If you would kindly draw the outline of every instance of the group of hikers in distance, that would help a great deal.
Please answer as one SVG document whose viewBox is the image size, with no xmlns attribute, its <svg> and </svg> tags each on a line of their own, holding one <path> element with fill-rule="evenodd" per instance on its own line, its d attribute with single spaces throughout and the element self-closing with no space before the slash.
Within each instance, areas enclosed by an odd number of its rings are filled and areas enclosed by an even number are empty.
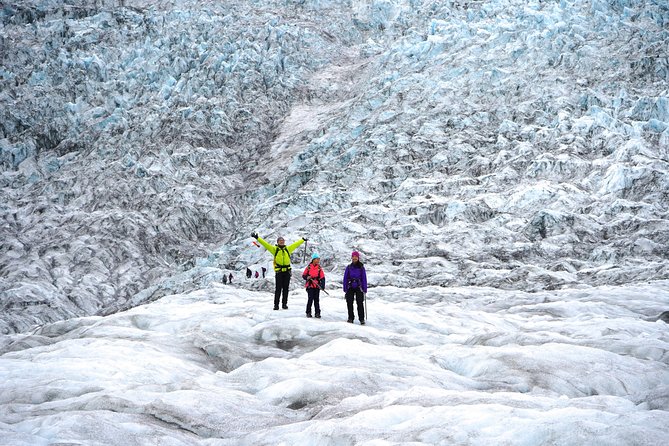
<svg viewBox="0 0 669 446">
<path fill-rule="evenodd" d="M 260 237 L 257 232 L 253 232 L 251 236 L 275 258 L 273 262 L 275 274 L 274 311 L 279 309 L 280 302 L 283 309 L 288 309 L 288 295 L 292 269 L 291 264 L 291 254 L 303 243 L 309 239 L 303 237 L 290 245 L 286 245 L 284 237 L 278 236 L 276 245 L 272 245 Z M 355 318 L 354 309 L 354 300 L 356 304 L 358 317 L 361 326 L 365 324 L 365 296 L 367 292 L 367 280 L 365 268 L 360 259 L 360 253 L 354 250 L 351 255 L 351 263 L 346 267 L 342 283 L 347 305 L 349 323 L 353 323 Z M 314 317 L 321 318 L 320 299 L 320 291 L 325 291 L 325 274 L 320 265 L 320 257 L 318 253 L 313 253 L 310 262 L 305 269 L 302 275 L 307 293 L 306 317 L 312 317 L 312 304 L 314 311 Z"/>
<path fill-rule="evenodd" d="M 260 276 L 260 275 L 259 271 L 255 271 L 255 273 L 253 273 L 251 269 L 247 267 L 246 270 L 246 277 L 248 278 L 252 278 L 254 275 L 257 280 Z M 262 278 L 265 278 L 266 272 L 266 268 L 264 267 L 261 268 L 262 274 Z"/>
</svg>

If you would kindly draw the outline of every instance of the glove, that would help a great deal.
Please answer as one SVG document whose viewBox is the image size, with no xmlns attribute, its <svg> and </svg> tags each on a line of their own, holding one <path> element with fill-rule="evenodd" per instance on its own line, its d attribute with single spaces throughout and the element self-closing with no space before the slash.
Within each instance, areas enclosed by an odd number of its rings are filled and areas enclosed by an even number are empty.
<svg viewBox="0 0 669 446">
<path fill-rule="evenodd" d="M 309 240 L 305 237 L 302 237 L 302 239 L 306 242 Z"/>
<path fill-rule="evenodd" d="M 259 236 L 257 232 L 252 232 L 251 235 L 253 238 L 257 240 Z"/>
</svg>

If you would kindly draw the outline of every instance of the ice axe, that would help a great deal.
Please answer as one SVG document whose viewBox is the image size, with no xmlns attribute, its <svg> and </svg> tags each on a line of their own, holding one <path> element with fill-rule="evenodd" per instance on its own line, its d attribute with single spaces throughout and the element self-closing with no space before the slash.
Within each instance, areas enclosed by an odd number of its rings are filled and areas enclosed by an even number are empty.
<svg viewBox="0 0 669 446">
<path fill-rule="evenodd" d="M 329 295 L 329 294 L 325 289 L 321 287 L 320 282 L 315 279 L 311 278 L 308 280 L 314 282 L 319 286 L 317 287 L 327 295 Z"/>
</svg>

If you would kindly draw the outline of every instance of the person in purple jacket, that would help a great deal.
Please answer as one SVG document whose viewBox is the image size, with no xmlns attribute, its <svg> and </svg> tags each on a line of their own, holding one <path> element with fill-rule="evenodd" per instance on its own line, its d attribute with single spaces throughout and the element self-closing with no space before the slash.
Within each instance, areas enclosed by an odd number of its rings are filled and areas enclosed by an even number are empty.
<svg viewBox="0 0 669 446">
<path fill-rule="evenodd" d="M 343 280 L 343 290 L 345 293 L 348 311 L 348 322 L 353 324 L 354 318 L 354 310 L 353 305 L 354 297 L 357 304 L 358 317 L 361 325 L 365 325 L 365 317 L 364 300 L 367 289 L 367 281 L 366 272 L 364 266 L 359 260 L 360 256 L 359 252 L 355 251 L 351 253 L 352 261 L 346 268 Z"/>
</svg>

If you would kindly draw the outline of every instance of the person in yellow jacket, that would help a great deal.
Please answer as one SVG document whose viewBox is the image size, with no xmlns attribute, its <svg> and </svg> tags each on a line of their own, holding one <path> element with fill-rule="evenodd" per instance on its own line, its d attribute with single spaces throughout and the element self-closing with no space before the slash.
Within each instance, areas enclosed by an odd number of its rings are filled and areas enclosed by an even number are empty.
<svg viewBox="0 0 669 446">
<path fill-rule="evenodd" d="M 285 245 L 285 241 L 283 237 L 278 237 L 277 244 L 273 246 L 259 236 L 257 232 L 250 234 L 269 252 L 274 256 L 275 283 L 274 306 L 274 310 L 278 310 L 280 299 L 282 295 L 282 308 L 287 309 L 288 294 L 291 275 L 291 262 L 290 255 L 303 243 L 308 240 L 304 237 L 288 246 Z"/>
</svg>

